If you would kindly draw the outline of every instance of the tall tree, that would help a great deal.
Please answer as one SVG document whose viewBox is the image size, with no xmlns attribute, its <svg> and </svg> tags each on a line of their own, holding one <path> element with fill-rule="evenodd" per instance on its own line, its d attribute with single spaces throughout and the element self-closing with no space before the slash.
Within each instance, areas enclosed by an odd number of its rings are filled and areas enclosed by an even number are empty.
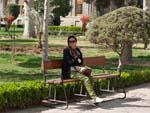
<svg viewBox="0 0 150 113">
<path fill-rule="evenodd" d="M 87 36 L 91 41 L 92 42 L 96 44 L 103 45 L 107 47 L 112 49 L 113 51 L 117 52 L 120 58 L 120 65 L 123 63 L 127 63 L 129 62 L 129 58 L 127 57 L 130 57 L 128 53 L 131 53 L 131 57 L 132 55 L 132 49 L 129 49 L 128 48 L 129 45 L 131 45 L 131 48 L 133 44 L 138 42 L 142 40 L 148 39 L 149 41 L 150 37 L 150 14 L 146 12 L 139 8 L 129 6 L 127 7 L 120 8 L 104 15 L 100 17 L 99 17 L 91 23 L 86 34 Z M 131 51 L 129 52 L 128 50 L 129 50 Z"/>
<path fill-rule="evenodd" d="M 70 2 L 69 0 L 49 0 L 52 1 L 48 4 L 52 6 L 58 6 L 54 8 L 52 12 L 51 11 L 49 15 L 53 15 L 54 19 L 53 23 L 55 24 L 53 25 L 60 25 L 60 16 L 64 16 L 63 17 L 67 16 L 71 9 Z M 44 10 L 44 6 L 43 8 L 44 1 L 42 0 L 38 0 L 34 1 L 34 7 L 36 10 L 37 11 L 41 14 L 45 13 L 43 12 Z"/>
<path fill-rule="evenodd" d="M 52 5 L 59 6 L 55 8 L 52 13 L 53 13 L 54 17 L 54 22 L 53 20 L 54 24 L 55 25 L 60 25 L 61 22 L 60 17 L 61 16 L 65 17 L 66 16 L 68 15 L 71 9 L 70 2 L 69 0 L 53 0 Z"/>
<path fill-rule="evenodd" d="M 45 61 L 43 60 L 48 60 L 48 21 L 49 7 L 49 0 L 45 0 L 44 5 L 44 15 L 43 28 L 43 47 L 42 60 Z"/>
<path fill-rule="evenodd" d="M 150 0 L 143 0 L 143 10 L 149 12 L 150 14 Z M 147 41 L 144 41 L 144 49 L 148 48 L 149 50 L 150 48 L 149 40 L 145 40 Z"/>
</svg>

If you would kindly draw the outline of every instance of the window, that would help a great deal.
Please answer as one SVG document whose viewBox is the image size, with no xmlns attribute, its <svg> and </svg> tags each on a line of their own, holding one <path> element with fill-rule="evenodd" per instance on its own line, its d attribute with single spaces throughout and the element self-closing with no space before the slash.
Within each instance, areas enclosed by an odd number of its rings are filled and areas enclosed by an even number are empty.
<svg viewBox="0 0 150 113">
<path fill-rule="evenodd" d="M 75 15 L 81 15 L 83 10 L 83 0 L 76 0 L 75 9 Z"/>
</svg>

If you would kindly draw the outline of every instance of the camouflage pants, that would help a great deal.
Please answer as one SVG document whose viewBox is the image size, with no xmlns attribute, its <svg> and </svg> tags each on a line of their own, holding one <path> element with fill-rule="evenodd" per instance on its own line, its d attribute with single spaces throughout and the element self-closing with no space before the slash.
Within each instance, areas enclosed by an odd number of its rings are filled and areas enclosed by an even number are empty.
<svg viewBox="0 0 150 113">
<path fill-rule="evenodd" d="M 93 81 L 91 77 L 92 76 L 87 76 L 83 75 L 78 72 L 73 71 L 72 73 L 71 71 L 71 78 L 73 78 L 78 79 L 82 81 L 91 99 L 92 97 L 94 99 L 96 96 L 96 94 L 93 88 Z"/>
</svg>

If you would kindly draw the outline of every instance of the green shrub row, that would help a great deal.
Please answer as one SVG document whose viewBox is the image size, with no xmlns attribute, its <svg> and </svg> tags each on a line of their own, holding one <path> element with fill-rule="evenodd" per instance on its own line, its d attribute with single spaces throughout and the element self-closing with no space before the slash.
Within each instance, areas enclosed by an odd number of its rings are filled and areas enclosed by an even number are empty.
<svg viewBox="0 0 150 113">
<path fill-rule="evenodd" d="M 81 27 L 77 26 L 50 26 L 48 27 L 50 31 L 72 31 L 81 32 Z M 23 30 L 23 25 L 16 25 L 17 28 L 22 28 Z M 1 28 L 5 27 L 5 24 L 0 24 L 0 27 L 3 27 Z"/>
<path fill-rule="evenodd" d="M 83 32 L 81 31 L 81 27 L 75 26 L 49 26 L 49 35 L 66 35 L 64 36 L 69 35 L 73 35 L 74 34 L 79 35 L 83 35 Z M 22 28 L 19 26 L 17 26 L 15 30 L 15 33 L 23 33 L 23 28 Z M 2 31 L 0 31 L 0 34 L 3 35 L 8 35 L 8 32 Z M 11 33 L 11 29 L 13 33 L 14 32 L 13 29 L 14 31 L 13 25 L 10 30 Z M 3 26 L 5 25 L 1 26 L 1 27 L 5 27 Z"/>
<path fill-rule="evenodd" d="M 57 34 L 62 35 L 73 35 L 74 34 L 79 35 L 83 35 L 83 32 L 81 31 L 81 27 L 75 26 L 49 26 L 49 34 L 52 35 L 59 35 Z"/>
<path fill-rule="evenodd" d="M 121 78 L 122 81 L 121 82 L 124 81 L 125 83 L 125 87 L 127 87 L 137 85 L 148 82 L 150 82 L 150 70 L 144 70 L 140 71 L 137 71 L 123 72 Z M 122 83 L 118 83 L 120 84 Z"/>
<path fill-rule="evenodd" d="M 49 26 L 49 31 L 72 31 L 81 32 L 81 27 L 75 26 Z"/>
<path fill-rule="evenodd" d="M 4 84 L 0 84 L 0 110 L 4 110 L 10 108 L 24 108 L 31 105 L 38 104 L 39 104 L 42 98 L 46 96 L 46 94 L 47 94 L 42 85 L 40 82 L 36 82 L 28 81 L 29 82 L 15 83 L 10 83 Z"/>
<path fill-rule="evenodd" d="M 49 35 L 62 35 L 66 36 L 73 35 L 83 35 L 83 32 L 79 31 L 80 32 L 72 31 L 49 31 Z"/>
<path fill-rule="evenodd" d="M 16 24 L 17 28 L 23 28 L 25 26 L 23 25 L 17 25 Z M 5 27 L 7 25 L 3 24 L 0 24 L 0 27 Z"/>
<path fill-rule="evenodd" d="M 2 110 L 10 108 L 24 108 L 32 105 L 39 104 L 40 104 L 41 100 L 48 95 L 48 87 L 43 87 L 43 83 L 35 81 L 25 81 L 27 82 L 18 83 L 14 83 L 0 84 L 0 110 Z M 126 87 L 127 87 L 140 84 L 147 82 L 150 82 L 150 70 L 145 70 L 141 71 L 135 71 L 123 72 L 121 76 L 121 79 L 116 81 L 117 82 L 117 86 L 115 86 L 119 88 L 121 86 L 122 82 L 124 82 Z M 70 92 L 70 88 L 74 86 L 74 84 L 72 83 L 70 84 L 65 84 L 66 90 L 67 90 L 67 94 L 70 98 L 72 94 L 72 92 Z M 57 88 L 57 94 L 59 97 L 60 98 L 64 98 L 62 89 L 60 85 L 58 85 Z M 106 82 L 105 80 L 101 80 L 97 82 L 97 85 L 103 85 L 104 87 L 106 86 Z M 77 85 L 78 89 L 77 90 L 79 89 L 78 83 Z"/>
</svg>

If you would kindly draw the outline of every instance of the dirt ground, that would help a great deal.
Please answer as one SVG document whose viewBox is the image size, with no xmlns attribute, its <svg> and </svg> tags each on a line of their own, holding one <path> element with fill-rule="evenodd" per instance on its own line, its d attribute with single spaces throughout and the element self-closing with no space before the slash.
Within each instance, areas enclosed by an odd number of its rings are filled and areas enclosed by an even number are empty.
<svg viewBox="0 0 150 113">
<path fill-rule="evenodd" d="M 15 49 L 15 51 L 19 53 L 29 54 L 33 55 L 31 54 L 41 54 L 42 50 L 41 48 L 33 47 L 22 46 L 20 47 L 21 46 L 16 46 Z M 62 53 L 64 47 L 49 47 L 49 51 L 48 49 L 49 53 L 57 52 Z M 0 51 L 6 51 L 11 52 L 13 48 L 11 47 L 13 46 L 0 46 Z"/>
</svg>

